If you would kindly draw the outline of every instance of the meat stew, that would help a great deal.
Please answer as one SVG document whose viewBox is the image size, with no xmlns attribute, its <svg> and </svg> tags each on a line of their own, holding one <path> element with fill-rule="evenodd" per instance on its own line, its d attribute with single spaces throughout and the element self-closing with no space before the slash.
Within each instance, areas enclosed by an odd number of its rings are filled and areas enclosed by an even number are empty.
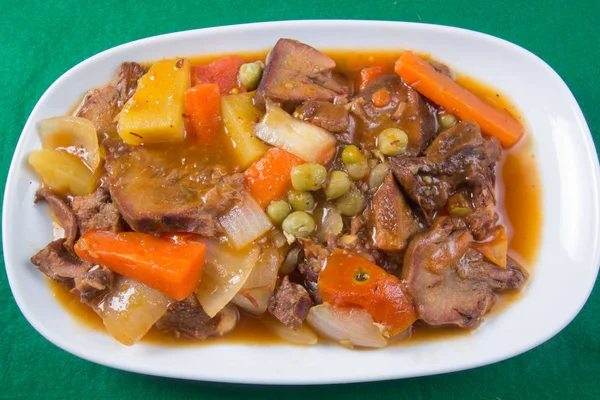
<svg viewBox="0 0 600 400">
<path fill-rule="evenodd" d="M 116 133 L 95 126 L 102 162 L 95 168 L 85 161 L 90 147 L 75 140 L 70 145 L 44 149 L 81 163 L 90 173 L 74 184 L 61 182 L 32 161 L 44 184 L 75 217 L 79 229 L 65 241 L 54 242 L 31 260 L 40 270 L 78 295 L 103 321 L 108 331 L 124 344 L 134 344 L 150 330 L 171 337 L 200 340 L 244 329 L 246 319 L 257 318 L 265 329 L 296 343 L 313 344 L 319 335 L 350 346 L 381 347 L 416 330 L 448 326 L 475 328 L 502 291 L 520 289 L 529 275 L 522 265 L 531 258 L 511 252 L 516 231 L 504 200 L 511 185 L 495 170 L 517 150 L 504 148 L 478 126 L 431 101 L 393 71 L 397 54 L 376 54 L 361 60 L 360 54 L 332 53 L 332 57 L 294 41 L 280 40 L 266 60 L 251 55 L 222 57 L 210 62 L 202 60 L 163 62 L 128 70 L 144 72 L 147 79 L 120 77 L 108 87 L 127 80 L 129 99 L 118 104 Z M 181 93 L 181 106 L 166 101 L 158 115 L 138 113 L 145 101 L 161 101 L 160 89 L 176 87 Z M 456 317 L 446 315 L 434 298 L 440 295 L 445 301 L 471 291 L 474 297 L 461 296 Z M 173 80 L 152 92 L 151 77 Z M 172 131 L 176 111 L 180 111 L 183 134 Z M 435 291 L 414 276 L 434 277 Z M 66 263 L 73 273 L 55 276 Z M 364 69 L 379 69 L 369 82 Z M 104 89 L 94 89 L 84 98 L 83 109 L 93 94 Z M 181 68 L 192 83 L 181 84 Z M 52 201 L 47 200 L 54 214 L 63 222 Z M 41 253 L 63 246 L 50 257 Z M 307 65 L 296 65 L 287 59 L 307 61 Z M 154 67 L 178 71 L 171 75 Z M 93 184 L 82 184 L 87 176 Z"/>
</svg>

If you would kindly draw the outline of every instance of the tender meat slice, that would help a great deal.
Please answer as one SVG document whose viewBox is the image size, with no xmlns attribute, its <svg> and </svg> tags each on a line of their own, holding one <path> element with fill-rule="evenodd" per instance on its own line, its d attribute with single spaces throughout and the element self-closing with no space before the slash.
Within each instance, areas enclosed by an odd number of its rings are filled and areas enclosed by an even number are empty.
<svg viewBox="0 0 600 400">
<path fill-rule="evenodd" d="M 495 138 L 489 139 L 483 138 L 477 125 L 469 122 L 461 122 L 438 136 L 425 152 L 425 157 L 394 157 L 390 159 L 391 168 L 398 181 L 410 198 L 418 204 L 429 218 L 447 202 L 448 198 L 453 192 L 462 187 L 473 188 L 493 188 L 494 182 L 494 170 L 501 151 L 499 143 Z"/>
<path fill-rule="evenodd" d="M 299 329 L 313 304 L 313 303 L 306 289 L 299 284 L 291 283 L 287 274 L 283 279 L 280 285 L 270 299 L 268 308 L 269 312 L 273 315 L 289 328 L 294 329 Z"/>
<path fill-rule="evenodd" d="M 37 203 L 41 201 L 46 201 L 49 205 L 52 212 L 57 218 L 64 230 L 66 239 L 64 244 L 67 249 L 72 249 L 78 234 L 78 226 L 76 217 L 72 209 L 57 195 L 48 188 L 41 188 L 36 193 L 34 202 Z"/>
<path fill-rule="evenodd" d="M 94 299 L 109 290 L 112 286 L 115 276 L 113 272 L 104 266 L 100 265 L 95 265 L 82 277 L 78 277 L 74 279 L 75 285 L 71 292 L 79 295 L 81 300 L 89 304 Z"/>
<path fill-rule="evenodd" d="M 312 298 L 316 304 L 320 304 L 322 302 L 319 294 L 317 285 L 319 274 L 326 260 L 330 253 L 330 251 L 316 242 L 310 239 L 304 239 L 300 238 L 299 241 L 303 247 L 304 259 L 298 266 L 298 270 L 304 277 L 304 283 Z"/>
<path fill-rule="evenodd" d="M 503 269 L 485 261 L 480 253 L 470 248 L 472 237 L 462 220 L 449 217 L 439 217 L 429 230 L 413 238 L 406 252 L 402 274 L 409 294 L 411 295 L 421 320 L 431 326 L 448 326 L 453 325 L 464 328 L 475 328 L 481 323 L 483 315 L 489 311 L 495 300 L 495 293 L 507 289 L 521 289 L 529 274 L 512 260 L 508 260 L 507 268 Z"/>
<path fill-rule="evenodd" d="M 375 141 L 379 133 L 386 128 L 400 128 L 408 134 L 408 144 L 405 153 L 410 156 L 419 155 L 429 144 L 435 135 L 436 127 L 435 115 L 423 97 L 413 89 L 405 84 L 398 75 L 387 75 L 371 81 L 367 86 L 350 105 L 350 113 L 356 117 L 357 123 L 357 131 L 361 132 L 360 141 L 372 147 L 376 145 Z M 380 90 L 385 90 L 390 93 L 390 103 L 383 107 L 376 107 L 372 101 L 372 95 Z"/>
<path fill-rule="evenodd" d="M 93 123 L 97 131 L 100 136 L 109 137 L 114 136 L 117 131 L 116 117 L 122 107 L 125 103 L 133 94 L 137 87 L 138 79 L 147 72 L 147 68 L 134 62 L 125 62 L 120 65 L 117 79 L 104 87 L 89 90 L 85 96 L 81 106 L 77 112 L 76 116 L 88 119 Z"/>
<path fill-rule="evenodd" d="M 90 120 L 94 125 L 98 134 L 102 136 L 110 137 L 115 135 L 117 131 L 117 125 L 115 120 L 120 108 L 119 104 L 120 94 L 113 83 L 101 88 L 95 88 L 88 91 L 81 106 L 77 112 L 76 116 Z"/>
<path fill-rule="evenodd" d="M 160 331 L 173 333 L 177 338 L 184 337 L 201 340 L 203 340 L 209 337 L 222 336 L 232 331 L 239 319 L 239 313 L 237 309 L 234 305 L 228 305 L 213 318 L 210 318 L 203 310 L 195 295 L 193 294 L 182 301 L 173 303 L 169 306 L 167 312 L 155 325 Z"/>
<path fill-rule="evenodd" d="M 83 196 L 76 196 L 71 201 L 71 206 L 77 218 L 79 230 L 82 235 L 89 230 L 99 230 L 115 232 L 120 232 L 123 228 L 120 214 L 116 206 L 112 203 L 108 187 L 108 179 L 102 178 L 101 184 L 95 192 L 91 194 Z"/>
<path fill-rule="evenodd" d="M 241 197 L 243 190 L 243 174 L 224 175 L 223 169 L 215 166 L 203 168 L 193 161 L 194 153 L 197 149 L 190 147 L 183 150 L 179 147 L 178 157 L 172 157 L 171 151 L 165 145 L 149 146 L 129 146 L 114 140 L 104 140 L 106 151 L 106 168 L 109 174 L 109 187 L 112 200 L 125 220 L 133 230 L 152 233 L 165 232 L 193 232 L 212 237 L 221 230 L 216 217 Z"/>
<path fill-rule="evenodd" d="M 390 171 L 382 184 L 372 198 L 368 221 L 370 232 L 369 236 L 374 247 L 380 250 L 393 251 L 403 251 L 407 245 L 408 239 L 414 234 L 420 230 L 420 224 L 397 185 L 393 175 Z"/>
<path fill-rule="evenodd" d="M 39 270 L 51 279 L 59 283 L 72 289 L 73 293 L 78 293 L 83 301 L 88 301 L 96 297 L 111 287 L 113 280 L 113 273 L 105 267 L 92 264 L 80 258 L 65 248 L 65 239 L 59 239 L 52 242 L 31 258 L 31 263 L 35 265 Z"/>
<path fill-rule="evenodd" d="M 291 39 L 280 39 L 269 53 L 263 75 L 254 98 L 257 105 L 265 106 L 266 99 L 279 103 L 285 108 L 297 106 L 305 101 L 311 100 L 331 102 L 343 102 L 351 92 L 347 79 L 332 72 L 336 65 L 331 58 L 310 46 Z"/>
<path fill-rule="evenodd" d="M 148 68 L 137 63 L 133 62 L 125 62 L 121 64 L 118 72 L 118 76 L 116 84 L 116 88 L 119 94 L 119 100 L 118 104 L 120 109 L 133 95 L 137 88 L 138 81 L 142 76 L 148 72 Z"/>
<path fill-rule="evenodd" d="M 344 106 L 322 101 L 307 101 L 295 110 L 294 115 L 295 117 L 309 122 L 333 133 L 340 133 L 348 130 L 350 123 L 349 113 Z"/>
<path fill-rule="evenodd" d="M 476 240 L 483 240 L 491 234 L 497 223 L 499 218 L 498 214 L 496 212 L 496 202 L 493 193 L 493 189 L 489 187 L 475 187 L 469 195 L 472 200 L 472 204 L 470 206 L 471 211 L 464 218 L 464 219 Z"/>
</svg>

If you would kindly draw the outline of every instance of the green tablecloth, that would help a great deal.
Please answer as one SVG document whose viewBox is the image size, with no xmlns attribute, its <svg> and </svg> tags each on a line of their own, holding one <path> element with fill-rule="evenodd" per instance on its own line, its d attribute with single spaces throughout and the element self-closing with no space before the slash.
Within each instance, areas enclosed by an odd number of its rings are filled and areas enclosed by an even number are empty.
<svg viewBox="0 0 600 400">
<path fill-rule="evenodd" d="M 436 0 L 428 1 L 398 0 L 376 1 L 259 1 L 202 0 L 185 4 L 151 0 L 137 2 L 122 0 L 99 1 L 61 0 L 42 2 L 28 0 L 4 1 L 0 9 L 0 88 L 0 119 L 3 123 L 0 164 L 3 189 L 11 157 L 23 125 L 36 102 L 50 84 L 70 67 L 101 51 L 129 41 L 158 34 L 211 26 L 273 20 L 333 18 L 396 20 L 452 25 L 489 33 L 516 43 L 532 51 L 551 65 L 565 80 L 581 105 L 598 146 L 600 142 L 600 112 L 598 108 L 600 47 L 597 35 L 600 18 L 599 0 L 453 1 Z M 578 317 L 555 338 L 527 353 L 506 361 L 474 370 L 431 377 L 376 383 L 318 387 L 261 387 L 181 381 L 144 376 L 110 369 L 81 360 L 55 347 L 39 335 L 25 320 L 15 304 L 2 267 L 0 285 L 0 398 L 113 398 L 144 399 L 155 397 L 246 398 L 254 399 L 273 398 L 299 399 L 308 398 L 382 399 L 387 398 L 442 399 L 585 399 L 600 399 L 600 288 L 596 288 Z"/>
</svg>

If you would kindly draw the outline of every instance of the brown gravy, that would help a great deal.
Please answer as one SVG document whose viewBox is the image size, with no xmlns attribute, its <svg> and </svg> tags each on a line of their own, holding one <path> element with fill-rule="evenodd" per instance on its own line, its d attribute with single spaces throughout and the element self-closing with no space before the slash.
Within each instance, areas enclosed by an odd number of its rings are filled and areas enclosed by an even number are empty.
<svg viewBox="0 0 600 400">
<path fill-rule="evenodd" d="M 514 147 L 503 152 L 502 159 L 498 167 L 499 179 L 497 183 L 498 207 L 501 212 L 501 222 L 506 226 L 509 237 L 509 252 L 511 256 L 528 268 L 530 272 L 536 261 L 541 240 L 542 216 L 542 194 L 537 163 L 531 136 L 527 135 Z M 184 339 L 177 339 L 172 336 L 161 334 L 153 329 L 141 340 L 148 344 L 166 346 L 228 344 L 276 345 L 286 342 L 266 328 L 259 318 L 243 315 L 235 330 L 226 337 L 199 341 Z M 336 61 L 339 68 L 355 79 L 364 66 L 381 65 L 386 72 L 392 73 L 394 63 L 400 53 L 396 51 L 358 51 L 337 50 L 325 52 Z M 50 288 L 56 300 L 78 321 L 92 330 L 105 330 L 101 320 L 89 307 L 82 303 L 64 287 L 48 279 Z M 489 86 L 469 77 L 458 76 L 457 81 L 495 107 L 505 110 L 524 123 L 516 108 L 510 102 L 508 97 Z M 472 331 L 455 328 L 434 329 L 416 325 L 408 339 L 398 341 L 395 345 L 405 345 L 468 334 Z M 520 291 L 499 296 L 488 318 L 505 309 L 521 297 Z M 267 51 L 240 54 L 247 62 L 259 59 L 264 61 Z M 202 65 L 220 56 L 213 56 L 192 58 L 193 65 Z"/>
</svg>

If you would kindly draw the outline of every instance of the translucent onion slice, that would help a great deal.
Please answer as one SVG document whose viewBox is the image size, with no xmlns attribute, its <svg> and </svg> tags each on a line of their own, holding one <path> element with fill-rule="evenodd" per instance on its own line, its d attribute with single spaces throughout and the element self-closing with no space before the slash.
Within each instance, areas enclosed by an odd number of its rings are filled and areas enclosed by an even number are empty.
<svg viewBox="0 0 600 400">
<path fill-rule="evenodd" d="M 246 311 L 255 315 L 260 315 L 264 313 L 268 306 L 268 302 L 274 290 L 277 278 L 278 271 L 283 259 L 281 252 L 273 248 L 265 248 L 262 252 L 254 268 L 243 286 L 233 299 L 233 303 L 237 305 Z"/>
<path fill-rule="evenodd" d="M 387 341 L 383 336 L 371 317 L 368 312 L 362 309 L 354 308 L 343 308 L 335 307 L 327 303 L 323 303 L 310 309 L 307 319 L 307 322 L 318 332 L 322 335 L 332 339 L 344 345 L 379 348 L 387 346 Z"/>
<path fill-rule="evenodd" d="M 290 342 L 303 345 L 312 345 L 318 343 L 318 336 L 307 324 L 303 324 L 301 328 L 294 330 L 287 327 L 279 321 L 272 317 L 263 318 L 263 321 L 267 328 L 283 339 Z"/>
<path fill-rule="evenodd" d="M 72 116 L 58 116 L 40 121 L 39 128 L 43 148 L 49 150 L 64 150 L 79 157 L 92 171 L 96 170 L 100 163 L 100 154 L 98 137 L 94 126 L 92 122 L 83 118 Z"/>
<path fill-rule="evenodd" d="M 196 295 L 205 312 L 212 318 L 229 303 L 243 286 L 254 268 L 259 258 L 260 250 L 258 246 L 250 246 L 241 251 L 236 251 L 231 248 L 228 243 L 212 238 L 201 240 L 206 246 L 206 259 L 202 278 L 196 291 Z"/>
<path fill-rule="evenodd" d="M 248 245 L 262 236 L 272 228 L 271 222 L 262 209 L 250 195 L 246 193 L 240 202 L 232 207 L 228 212 L 221 216 L 219 220 L 226 234 L 236 249 L 240 249 Z"/>
<path fill-rule="evenodd" d="M 113 337 L 124 345 L 131 346 L 141 339 L 150 329 L 167 311 L 167 307 L 173 300 L 158 291 L 130 278 L 119 276 L 112 289 L 93 307 L 95 312 L 101 317 L 106 328 Z"/>
<path fill-rule="evenodd" d="M 267 104 L 267 111 L 260 123 L 255 126 L 255 135 L 262 140 L 274 146 L 287 151 L 299 157 L 308 162 L 326 164 L 335 154 L 336 139 L 332 134 L 325 130 L 310 123 L 294 118 L 278 106 Z"/>
</svg>

